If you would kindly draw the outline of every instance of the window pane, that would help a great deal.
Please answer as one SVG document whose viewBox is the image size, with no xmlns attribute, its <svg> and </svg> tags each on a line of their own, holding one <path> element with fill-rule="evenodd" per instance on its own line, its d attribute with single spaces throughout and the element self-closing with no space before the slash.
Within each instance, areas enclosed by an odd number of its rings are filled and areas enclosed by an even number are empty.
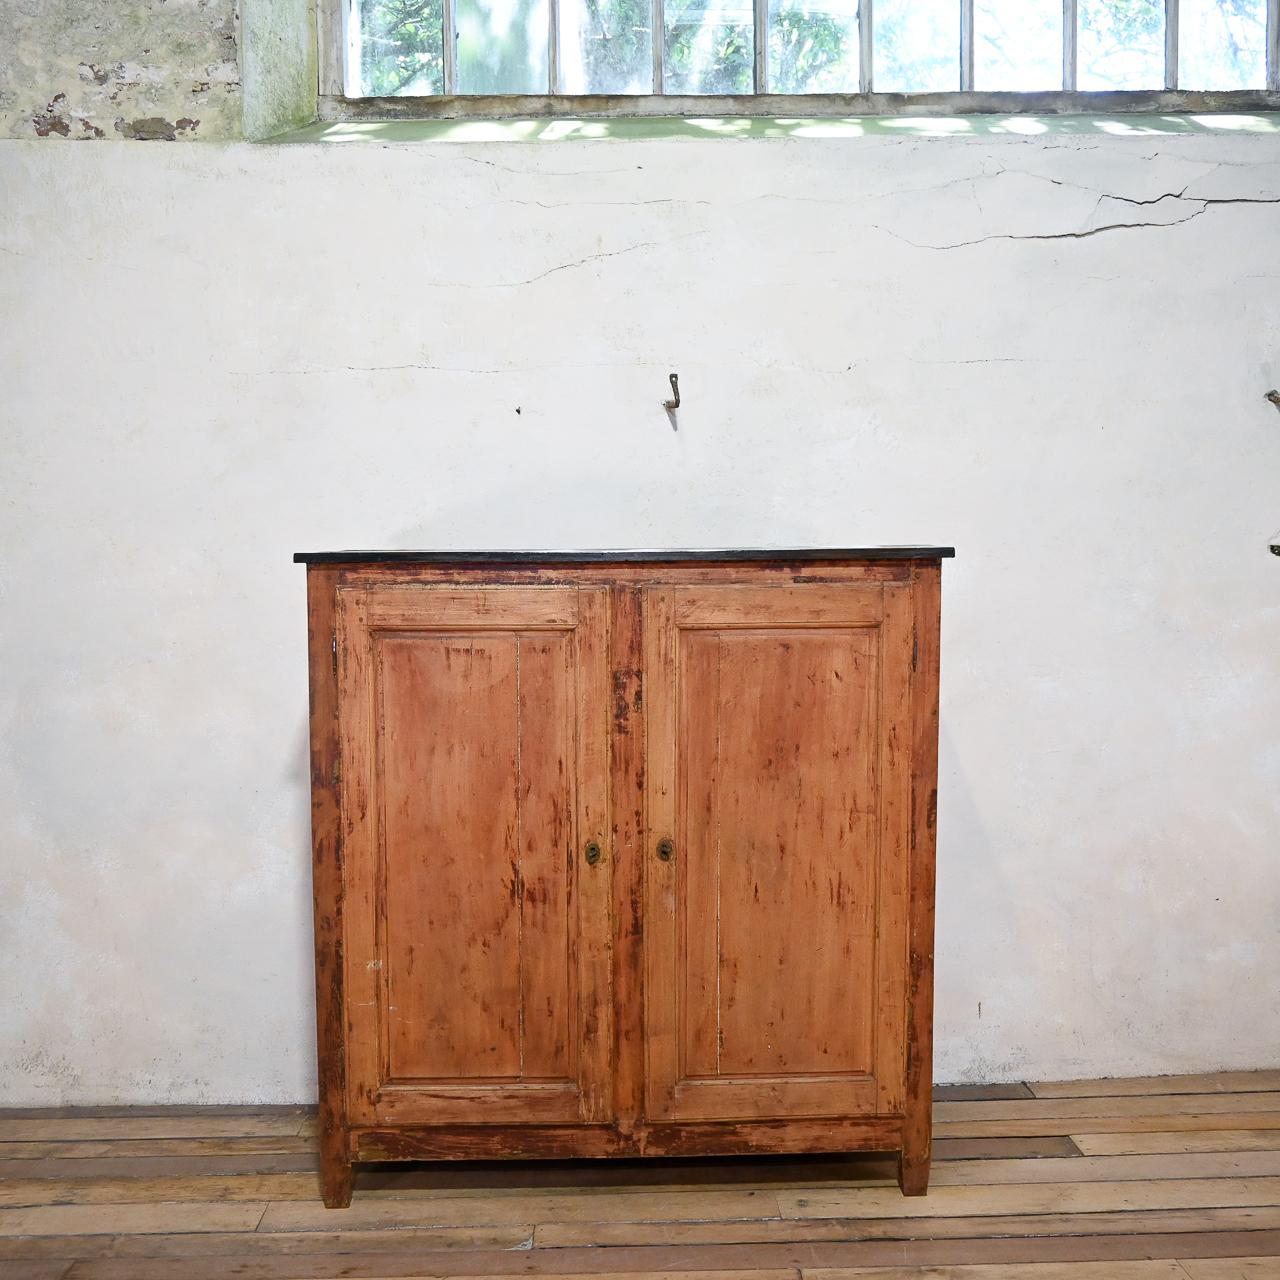
<svg viewBox="0 0 1280 1280">
<path fill-rule="evenodd" d="M 1162 88 L 1164 82 L 1164 0 L 1079 0 L 1078 87 L 1083 90 L 1129 90 Z"/>
<path fill-rule="evenodd" d="M 853 93 L 859 89 L 858 0 L 769 0 L 768 90 L 777 93 Z"/>
<path fill-rule="evenodd" d="M 457 70 L 457 92 L 467 94 L 544 94 L 548 92 L 548 17 L 546 0 L 457 0 L 456 17 L 458 39 Z"/>
<path fill-rule="evenodd" d="M 959 0 L 876 0 L 873 10 L 874 62 L 873 88 L 878 91 L 895 92 L 954 91 L 959 90 Z"/>
<path fill-rule="evenodd" d="M 1062 85 L 1062 0 L 975 0 L 974 19 L 974 85 L 976 89 L 996 91 L 1027 91 L 1060 89 Z"/>
<path fill-rule="evenodd" d="M 664 91 L 671 94 L 748 93 L 753 89 L 753 14 L 751 4 L 741 0 L 668 0 L 665 6 Z"/>
<path fill-rule="evenodd" d="M 443 93 L 443 0 L 359 0 L 360 82 L 355 91 L 360 96 L 427 95 Z"/>
<path fill-rule="evenodd" d="M 1179 87 L 1196 90 L 1216 90 L 1264 88 L 1266 80 L 1266 0 L 1181 0 L 1179 35 Z"/>
<path fill-rule="evenodd" d="M 651 93 L 653 85 L 651 0 L 561 0 L 561 76 L 563 91 L 570 94 L 591 93 Z"/>
</svg>

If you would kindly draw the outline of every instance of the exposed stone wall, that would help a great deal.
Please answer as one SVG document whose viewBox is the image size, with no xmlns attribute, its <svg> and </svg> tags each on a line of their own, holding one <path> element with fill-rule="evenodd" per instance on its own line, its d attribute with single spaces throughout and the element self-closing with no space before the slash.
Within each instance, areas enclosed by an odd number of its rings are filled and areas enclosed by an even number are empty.
<svg viewBox="0 0 1280 1280">
<path fill-rule="evenodd" d="M 236 0 L 134 0 L 116 5 L 99 0 L 0 0 L 0 137 L 68 139 L 215 140 L 241 137 L 241 77 L 237 54 L 238 16 Z"/>
</svg>

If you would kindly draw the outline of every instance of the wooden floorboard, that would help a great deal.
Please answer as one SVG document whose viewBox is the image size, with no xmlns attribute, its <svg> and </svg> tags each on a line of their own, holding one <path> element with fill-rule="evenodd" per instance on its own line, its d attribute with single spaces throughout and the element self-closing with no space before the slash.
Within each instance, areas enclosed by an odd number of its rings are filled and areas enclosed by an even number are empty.
<svg viewBox="0 0 1280 1280">
<path fill-rule="evenodd" d="M 1046 1240 L 1000 1239 L 941 1241 L 715 1246 L 695 1250 L 685 1246 L 607 1249 L 518 1250 L 430 1255 L 301 1254 L 270 1258 L 251 1255 L 182 1260 L 182 1280 L 218 1280 L 232 1274 L 242 1280 L 327 1280 L 334 1277 L 389 1278 L 517 1275 L 564 1276 L 670 1275 L 683 1277 L 714 1272 L 758 1276 L 785 1270 L 888 1267 L 920 1269 L 964 1265 L 1026 1265 L 1046 1263 L 1104 1263 L 1271 1257 L 1280 1249 L 1280 1233 L 1221 1233 L 1211 1235 L 1063 1237 Z M 77 1261 L 67 1274 L 73 1280 L 174 1280 L 175 1259 L 106 1258 Z"/>
<path fill-rule="evenodd" d="M 1240 1093 L 1280 1091 L 1280 1069 L 1248 1072 L 1224 1072 L 1201 1075 L 1177 1075 L 1060 1082 L 1041 1082 L 1027 1086 L 1031 1097 L 1044 1098 L 1155 1095 L 1190 1095 L 1212 1093 Z"/>
<path fill-rule="evenodd" d="M 943 1086 L 935 1092 L 935 1159 L 930 1195 L 906 1200 L 897 1192 L 892 1161 L 877 1156 L 373 1166 L 361 1169 L 351 1209 L 326 1211 L 317 1197 L 315 1115 L 302 1107 L 106 1107 L 0 1111 L 0 1280 L 309 1280 L 522 1275 L 670 1280 L 1241 1280 L 1280 1280 L 1280 1071 L 1118 1080 Z"/>
<path fill-rule="evenodd" d="M 118 1159 L 132 1156 L 197 1158 L 262 1154 L 308 1154 L 314 1157 L 319 1149 L 314 1135 L 285 1135 L 185 1138 L 159 1138 L 65 1141 L 0 1141 L 0 1161 L 23 1159 L 88 1159 L 105 1158 Z"/>
<path fill-rule="evenodd" d="M 539 1225 L 534 1234 L 534 1245 L 548 1248 L 586 1245 L 727 1244 L 884 1240 L 977 1239 L 1000 1237 L 1031 1237 L 1133 1235 L 1280 1230 L 1280 1209 L 1248 1207 L 1190 1210 L 1128 1211 L 1047 1215 L 998 1215 L 949 1218 L 847 1218 L 671 1223 L 559 1223 Z"/>
<path fill-rule="evenodd" d="M 946 1085 L 934 1087 L 932 1096 L 935 1102 L 950 1101 L 986 1101 L 1036 1097 L 1027 1083 L 1015 1083 L 1013 1084 L 996 1084 Z"/>
</svg>

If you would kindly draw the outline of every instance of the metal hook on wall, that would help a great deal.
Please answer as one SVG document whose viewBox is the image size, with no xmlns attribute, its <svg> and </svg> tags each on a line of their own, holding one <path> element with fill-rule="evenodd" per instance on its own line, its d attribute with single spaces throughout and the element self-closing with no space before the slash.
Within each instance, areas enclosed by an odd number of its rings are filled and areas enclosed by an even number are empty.
<svg viewBox="0 0 1280 1280">
<path fill-rule="evenodd" d="M 674 373 L 669 373 L 669 381 L 673 394 L 673 399 L 664 401 L 663 406 L 668 412 L 672 412 L 680 407 L 681 401 L 678 379 L 678 374 Z"/>
</svg>

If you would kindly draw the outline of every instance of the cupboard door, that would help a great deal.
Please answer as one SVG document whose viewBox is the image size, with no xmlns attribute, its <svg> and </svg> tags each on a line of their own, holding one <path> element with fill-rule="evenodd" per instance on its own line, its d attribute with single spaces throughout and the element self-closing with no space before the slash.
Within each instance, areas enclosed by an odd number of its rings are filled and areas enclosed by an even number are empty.
<svg viewBox="0 0 1280 1280">
<path fill-rule="evenodd" d="M 415 586 L 339 589 L 338 644 L 344 854 L 349 1111 L 353 1124 L 576 1122 L 607 1120 L 610 1094 L 610 852 L 607 846 L 607 593 L 599 589 Z"/>
<path fill-rule="evenodd" d="M 647 1111 L 650 1118 L 681 1121 L 893 1115 L 903 1107 L 910 774 L 911 597 L 909 585 L 812 585 L 654 588 L 645 593 L 645 687 L 648 721 L 648 836 L 645 857 Z"/>
</svg>

